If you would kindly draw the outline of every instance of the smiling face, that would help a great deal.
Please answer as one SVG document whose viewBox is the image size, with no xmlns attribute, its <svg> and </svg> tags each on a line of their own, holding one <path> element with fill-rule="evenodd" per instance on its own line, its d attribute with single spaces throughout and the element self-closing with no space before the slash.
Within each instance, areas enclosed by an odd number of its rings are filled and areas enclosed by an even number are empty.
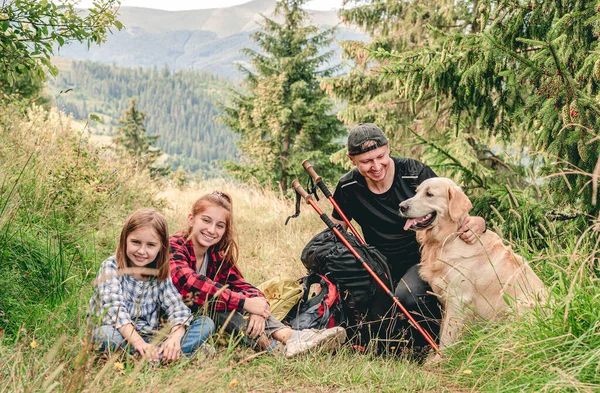
<svg viewBox="0 0 600 393">
<path fill-rule="evenodd" d="M 389 155 L 389 143 L 388 145 L 382 146 L 368 152 L 354 156 L 349 156 L 353 163 L 357 168 L 360 174 L 374 182 L 380 182 L 384 180 L 393 162 Z"/>
<path fill-rule="evenodd" d="M 219 243 L 225 234 L 227 227 L 227 221 L 229 213 L 225 208 L 212 204 L 207 204 L 202 211 L 195 215 L 190 214 L 188 217 L 188 224 L 191 229 L 190 236 L 197 251 L 205 251 L 210 247 Z"/>
<path fill-rule="evenodd" d="M 144 208 L 136 211 L 128 217 L 121 231 L 119 242 L 115 255 L 119 269 L 124 269 L 130 267 L 143 267 L 157 269 L 152 275 L 156 274 L 158 280 L 164 280 L 170 278 L 169 265 L 169 233 L 167 221 L 164 216 L 154 209 L 148 208 Z"/>
<path fill-rule="evenodd" d="M 160 251 L 162 243 L 160 238 L 156 231 L 150 226 L 145 226 L 129 233 L 126 240 L 126 256 L 130 266 L 145 267 L 154 262 Z"/>
</svg>

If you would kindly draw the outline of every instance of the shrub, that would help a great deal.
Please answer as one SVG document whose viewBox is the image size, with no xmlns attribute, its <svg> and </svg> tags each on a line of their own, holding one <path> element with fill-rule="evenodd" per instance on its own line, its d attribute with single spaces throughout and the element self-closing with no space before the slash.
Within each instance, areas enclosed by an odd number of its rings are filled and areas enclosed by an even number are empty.
<svg viewBox="0 0 600 393">
<path fill-rule="evenodd" d="M 0 267 L 0 312 L 4 314 L 0 322 L 8 334 L 16 332 L 22 324 L 34 325 L 40 316 L 45 316 L 78 288 L 90 281 L 86 279 L 96 262 L 96 249 L 105 257 L 115 248 L 114 235 L 125 216 L 138 208 L 148 206 L 160 207 L 153 197 L 156 187 L 146 173 L 139 173 L 128 163 L 117 160 L 108 149 L 95 146 L 82 131 L 77 131 L 71 119 L 55 109 L 47 110 L 36 106 L 25 109 L 12 105 L 0 110 Z"/>
</svg>

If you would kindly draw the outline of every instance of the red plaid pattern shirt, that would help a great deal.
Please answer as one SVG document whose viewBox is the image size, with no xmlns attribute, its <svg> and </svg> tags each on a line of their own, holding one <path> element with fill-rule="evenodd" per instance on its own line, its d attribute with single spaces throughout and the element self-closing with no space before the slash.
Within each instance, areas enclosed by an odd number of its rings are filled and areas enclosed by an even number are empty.
<svg viewBox="0 0 600 393">
<path fill-rule="evenodd" d="M 245 281 L 240 271 L 233 265 L 224 261 L 221 256 L 208 250 L 209 256 L 206 276 L 198 274 L 195 269 L 196 261 L 192 240 L 187 240 L 181 235 L 173 235 L 170 239 L 171 254 L 170 259 L 170 266 L 172 281 L 181 294 L 185 302 L 193 310 L 209 301 L 216 311 L 243 310 L 245 299 L 252 297 L 265 297 L 263 293 L 249 283 Z"/>
</svg>

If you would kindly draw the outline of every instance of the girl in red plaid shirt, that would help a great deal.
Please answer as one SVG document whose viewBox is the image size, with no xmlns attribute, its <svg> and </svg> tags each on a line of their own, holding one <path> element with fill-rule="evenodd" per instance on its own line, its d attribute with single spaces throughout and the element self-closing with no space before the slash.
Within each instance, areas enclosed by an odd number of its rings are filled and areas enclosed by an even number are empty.
<svg viewBox="0 0 600 393">
<path fill-rule="evenodd" d="M 231 196 L 221 192 L 215 192 L 203 196 L 195 202 L 188 217 L 188 229 L 171 237 L 171 273 L 173 282 L 194 312 L 202 308 L 214 312 L 217 328 L 224 325 L 227 332 L 244 336 L 244 342 L 258 350 L 273 349 L 278 341 L 285 344 L 285 356 L 289 358 L 312 349 L 333 349 L 342 345 L 346 338 L 345 330 L 341 327 L 319 330 L 308 329 L 300 331 L 293 330 L 271 316 L 269 304 L 263 293 L 245 281 L 237 265 L 238 246 L 235 240 Z"/>
</svg>

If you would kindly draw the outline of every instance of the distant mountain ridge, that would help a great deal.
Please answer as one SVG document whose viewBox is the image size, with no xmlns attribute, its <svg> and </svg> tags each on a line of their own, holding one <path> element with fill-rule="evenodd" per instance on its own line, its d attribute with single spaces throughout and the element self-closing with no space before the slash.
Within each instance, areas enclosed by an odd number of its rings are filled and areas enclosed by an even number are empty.
<svg viewBox="0 0 600 393">
<path fill-rule="evenodd" d="M 200 30 L 214 32 L 219 39 L 236 34 L 251 31 L 257 29 L 262 18 L 260 14 L 271 17 L 276 5 L 276 0 L 255 0 L 236 6 L 219 8 L 179 11 L 168 11 L 136 7 L 121 7 L 119 13 L 119 20 L 128 28 L 140 28 L 148 32 L 161 33 L 176 30 Z M 322 25 L 333 26 L 340 22 L 335 11 L 321 11 L 307 10 L 311 18 L 312 23 L 318 26 Z"/>
<path fill-rule="evenodd" d="M 276 4 L 276 0 L 256 0 L 232 7 L 183 11 L 170 11 L 133 7 L 121 7 L 119 19 L 126 27 L 108 37 L 107 42 L 99 47 L 93 46 L 88 50 L 87 46 L 78 44 L 63 47 L 58 56 L 78 60 L 88 60 L 121 66 L 132 67 L 141 66 L 145 68 L 168 66 L 172 70 L 189 69 L 208 71 L 224 77 L 235 78 L 240 76 L 234 63 L 247 61 L 239 51 L 244 48 L 258 49 L 249 35 L 261 26 L 262 14 L 271 18 Z M 318 11 L 308 10 L 312 23 L 317 26 L 330 27 L 340 24 L 336 11 Z M 356 30 L 343 27 L 338 27 L 337 40 L 358 39 L 366 39 L 366 36 Z M 332 66 L 341 63 L 339 46 L 335 41 L 329 49 L 337 52 L 332 59 Z"/>
</svg>

